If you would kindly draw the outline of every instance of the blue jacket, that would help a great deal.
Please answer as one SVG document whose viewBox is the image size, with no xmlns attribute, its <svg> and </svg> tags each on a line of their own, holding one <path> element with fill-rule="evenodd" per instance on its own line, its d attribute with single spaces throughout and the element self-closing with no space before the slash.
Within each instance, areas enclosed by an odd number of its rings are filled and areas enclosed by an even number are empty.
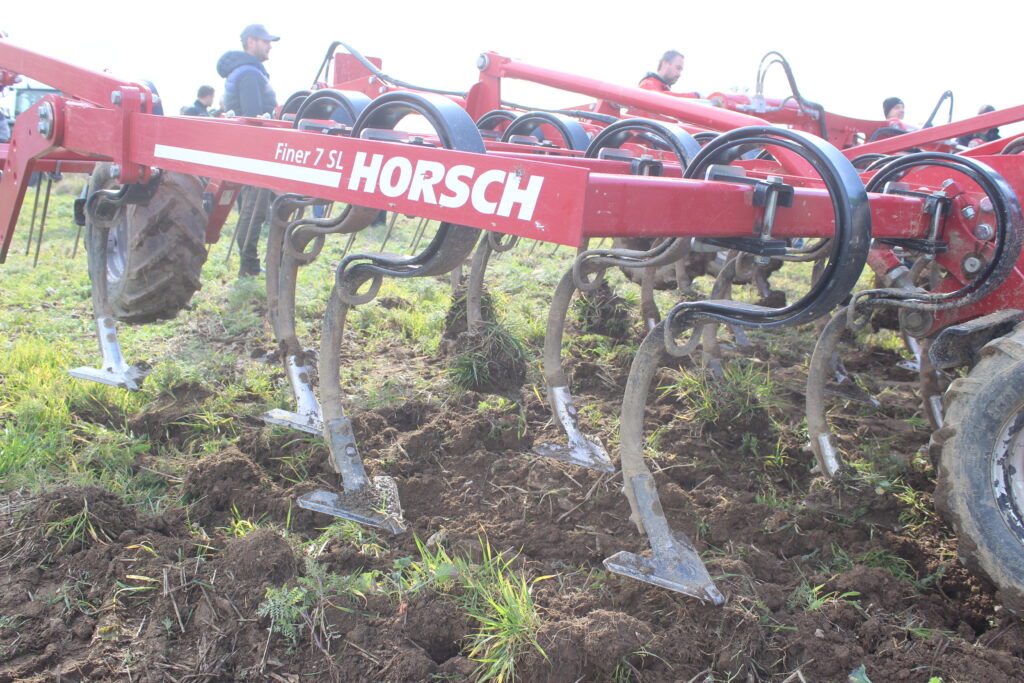
<svg viewBox="0 0 1024 683">
<path fill-rule="evenodd" d="M 253 56 L 243 51 L 228 51 L 217 62 L 217 73 L 225 79 L 223 101 L 225 110 L 233 111 L 236 115 L 254 117 L 273 112 L 277 105 L 275 92 L 270 85 L 268 73 L 261 62 Z"/>
</svg>

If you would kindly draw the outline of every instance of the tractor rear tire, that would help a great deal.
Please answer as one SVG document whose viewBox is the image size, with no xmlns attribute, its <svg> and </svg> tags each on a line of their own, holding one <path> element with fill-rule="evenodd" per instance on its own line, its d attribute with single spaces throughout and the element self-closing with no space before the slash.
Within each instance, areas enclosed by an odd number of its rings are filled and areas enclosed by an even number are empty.
<svg viewBox="0 0 1024 683">
<path fill-rule="evenodd" d="M 206 259 L 205 238 L 207 216 L 202 203 L 203 183 L 198 177 L 165 171 L 155 194 L 148 203 L 127 205 L 118 224 L 106 231 L 88 223 L 87 244 L 90 277 L 94 280 L 94 298 L 105 292 L 108 311 L 118 321 L 129 323 L 145 323 L 174 317 L 189 301 L 200 285 L 201 270 Z M 111 177 L 109 164 L 98 164 L 90 179 L 89 193 L 118 186 L 116 179 Z M 105 287 L 96 287 L 96 278 L 105 278 Z M 98 311 L 101 302 L 94 301 Z"/>
<path fill-rule="evenodd" d="M 988 343 L 981 351 L 981 359 L 966 377 L 956 379 L 945 394 L 945 415 L 943 427 L 933 434 L 931 444 L 932 454 L 940 452 L 938 483 L 935 496 L 937 508 L 958 533 L 960 560 L 972 571 L 988 579 L 997 588 L 997 597 L 1006 608 L 1019 615 L 1024 615 L 1024 324 L 1011 334 Z"/>
</svg>

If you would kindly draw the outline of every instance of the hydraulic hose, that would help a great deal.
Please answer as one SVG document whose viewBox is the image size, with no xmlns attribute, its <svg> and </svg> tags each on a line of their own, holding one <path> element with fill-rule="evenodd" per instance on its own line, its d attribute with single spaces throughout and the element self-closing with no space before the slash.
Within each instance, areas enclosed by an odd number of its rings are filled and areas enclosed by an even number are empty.
<svg viewBox="0 0 1024 683">
<path fill-rule="evenodd" d="M 768 68 L 775 64 L 782 65 L 791 89 L 792 95 L 801 108 L 815 111 L 818 116 L 820 135 L 823 139 L 828 139 L 826 120 L 826 112 L 823 106 L 817 103 L 807 100 L 801 95 L 791 68 L 785 57 L 775 50 L 764 55 L 759 66 L 756 85 L 756 93 L 763 96 L 763 84 Z M 776 57 L 765 65 L 765 60 L 772 56 Z"/>
</svg>

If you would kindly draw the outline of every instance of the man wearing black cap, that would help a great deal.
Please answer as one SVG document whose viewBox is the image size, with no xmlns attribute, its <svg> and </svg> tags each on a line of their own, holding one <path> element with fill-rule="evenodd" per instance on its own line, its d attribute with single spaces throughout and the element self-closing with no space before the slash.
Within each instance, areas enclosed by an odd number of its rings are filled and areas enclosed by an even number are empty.
<svg viewBox="0 0 1024 683">
<path fill-rule="evenodd" d="M 888 97 L 883 102 L 883 111 L 887 126 L 906 132 L 910 132 L 918 129 L 904 122 L 905 108 L 904 102 L 899 97 Z"/>
<path fill-rule="evenodd" d="M 242 51 L 229 51 L 218 60 L 217 67 L 218 74 L 225 78 L 224 95 L 223 99 L 225 111 L 240 116 L 255 117 L 272 114 L 277 105 L 276 97 L 269 81 L 269 75 L 263 64 L 268 58 L 272 43 L 279 40 L 278 36 L 271 35 L 262 24 L 251 24 L 241 32 Z M 258 243 L 262 228 L 269 214 L 270 202 L 270 190 L 247 186 L 242 191 L 239 219 L 235 232 L 240 252 L 241 261 L 239 277 L 249 277 L 257 275 L 261 272 L 258 254 Z"/>
</svg>

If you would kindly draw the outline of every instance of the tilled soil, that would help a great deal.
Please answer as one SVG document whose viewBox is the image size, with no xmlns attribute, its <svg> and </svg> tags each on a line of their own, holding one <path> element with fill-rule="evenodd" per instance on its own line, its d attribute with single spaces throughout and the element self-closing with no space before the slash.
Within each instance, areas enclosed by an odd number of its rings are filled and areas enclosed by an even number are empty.
<svg viewBox="0 0 1024 683">
<path fill-rule="evenodd" d="M 932 471 L 921 451 L 929 438 L 916 407 L 915 374 L 896 368 L 897 354 L 873 348 L 857 350 L 845 363 L 875 390 L 885 387 L 880 410 L 852 402 L 841 406 L 836 442 L 850 448 L 875 439 L 888 447 L 880 456 L 903 484 L 850 475 L 835 483 L 818 478 L 800 438 L 805 357 L 770 361 L 762 338 L 744 355 L 759 358 L 788 404 L 698 425 L 683 417 L 686 408 L 670 392 L 651 397 L 648 430 L 660 427 L 651 464 L 669 522 L 693 541 L 728 600 L 723 608 L 603 571 L 602 560 L 619 551 L 645 552 L 617 477 L 530 455 L 534 442 L 562 440 L 537 389 L 528 383 L 512 397 L 519 410 L 480 410 L 484 395 L 468 392 L 442 402 L 404 401 L 352 414 L 357 441 L 370 473 L 395 477 L 409 530 L 368 553 L 338 538 L 323 547 L 318 559 L 330 572 L 391 571 L 402 558 L 419 558 L 415 539 L 443 543 L 451 552 L 479 557 L 481 538 L 513 562 L 532 584 L 541 619 L 537 649 L 525 649 L 515 674 L 522 681 L 843 681 L 858 672 L 872 681 L 1020 681 L 1024 675 L 1024 623 L 996 605 L 992 590 L 955 562 L 956 539 L 931 511 Z M 268 587 L 292 583 L 306 571 L 296 544 L 315 537 L 330 518 L 295 507 L 294 498 L 315 488 L 339 489 L 321 446 L 306 464 L 308 480 L 295 477 L 297 453 L 309 443 L 273 432 L 251 417 L 242 438 L 233 446 L 188 460 L 180 485 L 186 505 L 152 515 L 126 505 L 117 494 L 97 488 L 61 488 L 36 496 L 9 494 L 0 509 L 0 681 L 202 680 L 361 681 L 472 680 L 479 664 L 465 657 L 467 639 L 476 627 L 449 594 L 426 588 L 399 599 L 371 592 L 339 597 L 324 614 L 334 638 L 327 642 L 304 635 L 294 645 L 257 612 Z M 593 358 L 569 361 L 587 431 L 612 440 L 627 366 L 599 365 Z M 198 387 L 187 387 L 132 420 L 132 428 L 154 440 L 181 446 L 183 435 L 172 423 L 208 397 Z M 775 443 L 752 448 L 749 434 L 765 434 L 773 421 L 786 427 L 774 460 L 767 462 Z M 137 466 L 166 471 L 166 463 L 146 455 Z M 260 522 L 245 536 L 233 531 L 241 519 Z"/>
</svg>

